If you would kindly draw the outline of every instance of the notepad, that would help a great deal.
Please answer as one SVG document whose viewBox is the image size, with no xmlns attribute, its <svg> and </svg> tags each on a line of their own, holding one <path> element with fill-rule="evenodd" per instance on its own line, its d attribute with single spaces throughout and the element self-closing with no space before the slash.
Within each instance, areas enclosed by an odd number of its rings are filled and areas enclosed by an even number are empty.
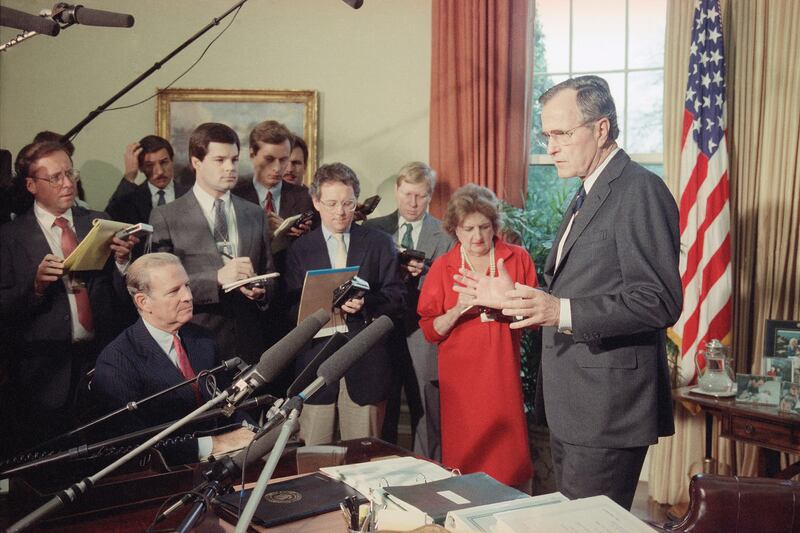
<svg viewBox="0 0 800 533">
<path fill-rule="evenodd" d="M 227 293 L 235 289 L 250 283 L 254 283 L 278 277 L 280 274 L 277 272 L 268 273 L 254 276 L 244 279 L 229 283 L 222 286 L 222 290 Z"/>
<path fill-rule="evenodd" d="M 65 260 L 64 267 L 64 272 L 102 270 L 111 253 L 110 245 L 116 233 L 133 226 L 129 223 L 102 219 L 94 219 L 92 228 Z"/>
</svg>

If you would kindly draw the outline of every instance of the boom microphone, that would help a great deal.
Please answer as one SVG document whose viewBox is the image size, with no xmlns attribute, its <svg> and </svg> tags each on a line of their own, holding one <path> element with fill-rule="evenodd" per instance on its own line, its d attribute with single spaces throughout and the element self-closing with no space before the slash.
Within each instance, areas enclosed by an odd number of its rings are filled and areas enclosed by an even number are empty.
<svg viewBox="0 0 800 533">
<path fill-rule="evenodd" d="M 294 409 L 302 409 L 303 403 L 325 385 L 329 385 L 337 383 L 351 366 L 383 338 L 394 327 L 391 319 L 384 315 L 374 321 L 320 365 L 317 373 L 318 377 L 301 392 L 284 403 L 279 410 L 259 431 L 256 436 L 257 438 L 283 423 Z"/>
<path fill-rule="evenodd" d="M 57 4 L 53 7 L 52 14 L 52 18 L 57 22 L 63 24 L 78 24 L 105 27 L 119 27 L 128 28 L 134 26 L 134 17 L 128 14 L 116 13 L 108 11 L 85 8 L 81 5 L 71 5 L 62 2 Z"/>
<path fill-rule="evenodd" d="M 328 385 L 338 382 L 345 373 L 353 364 L 370 350 L 393 328 L 393 321 L 388 317 L 384 315 L 375 320 L 340 349 L 319 367 L 318 376 Z"/>
<path fill-rule="evenodd" d="M 306 388 L 316 377 L 320 365 L 341 348 L 350 340 L 345 335 L 337 331 L 326 343 L 314 358 L 302 371 L 290 386 L 286 393 L 287 398 L 294 397 Z"/>
<path fill-rule="evenodd" d="M 39 34 L 53 36 L 59 35 L 60 30 L 60 26 L 54 21 L 48 18 L 33 15 L 10 8 L 2 6 L 0 6 L 0 26 L 5 26 L 25 31 L 33 31 Z"/>
<path fill-rule="evenodd" d="M 345 3 L 354 9 L 359 9 L 363 4 L 364 0 L 343 0 Z"/>
<path fill-rule="evenodd" d="M 223 409 L 228 416 L 235 410 L 235 406 L 255 389 L 271 381 L 277 377 L 305 344 L 330 320 L 330 313 L 324 309 L 320 309 L 309 316 L 288 334 L 262 354 L 258 363 L 235 379 L 235 383 L 228 389 L 229 395 L 226 405 Z"/>
</svg>

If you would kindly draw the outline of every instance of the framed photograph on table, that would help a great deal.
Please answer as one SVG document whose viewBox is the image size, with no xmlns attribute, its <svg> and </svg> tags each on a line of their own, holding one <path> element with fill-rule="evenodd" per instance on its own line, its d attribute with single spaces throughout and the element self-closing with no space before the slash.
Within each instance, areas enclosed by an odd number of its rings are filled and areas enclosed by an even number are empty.
<svg viewBox="0 0 800 533">
<path fill-rule="evenodd" d="M 308 146 L 309 156 L 304 183 L 309 184 L 316 170 L 317 160 L 318 95 L 315 90 L 176 89 L 172 88 L 160 91 L 158 95 L 156 118 L 156 130 L 159 135 L 169 140 L 174 149 L 175 176 L 183 184 L 193 183 L 194 177 L 189 165 L 188 148 L 189 136 L 198 125 L 207 122 L 220 122 L 233 128 L 239 136 L 240 144 L 239 179 L 251 179 L 253 172 L 249 156 L 249 133 L 259 123 L 266 120 L 275 120 L 282 123 L 294 134 L 302 137 Z"/>
<path fill-rule="evenodd" d="M 765 325 L 765 331 L 764 350 L 763 357 L 800 357 L 800 322 L 794 321 L 772 320 L 766 320 Z"/>
</svg>

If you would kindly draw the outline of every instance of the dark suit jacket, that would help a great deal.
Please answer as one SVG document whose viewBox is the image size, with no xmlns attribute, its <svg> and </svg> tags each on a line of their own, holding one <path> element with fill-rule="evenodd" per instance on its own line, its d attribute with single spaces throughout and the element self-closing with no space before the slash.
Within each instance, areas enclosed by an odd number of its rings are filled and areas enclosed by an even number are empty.
<svg viewBox="0 0 800 533">
<path fill-rule="evenodd" d="M 3 320 L 14 330 L 15 384 L 22 390 L 35 385 L 37 393 L 34 401 L 50 408 L 62 407 L 67 403 L 73 362 L 70 356 L 72 333 L 69 305 L 66 289 L 62 282 L 52 282 L 41 297 L 35 294 L 34 284 L 37 268 L 44 256 L 52 252 L 34 214 L 33 209 L 29 210 L 0 229 L 0 309 Z M 83 273 L 80 277 L 86 282 L 95 328 L 95 340 L 98 346 L 103 346 L 122 328 L 113 319 L 125 292 L 122 278 L 111 255 L 103 270 Z M 88 233 L 95 218 L 108 218 L 105 213 L 73 207 L 72 212 L 77 237 L 79 241 Z"/>
<path fill-rule="evenodd" d="M 416 312 L 420 291 L 430 264 L 438 257 L 450 250 L 455 242 L 441 227 L 441 221 L 426 212 L 422 222 L 422 226 L 418 240 L 415 244 L 417 250 L 424 252 L 426 257 L 424 272 L 417 278 L 409 278 L 405 283 L 407 291 L 406 296 L 406 305 L 404 321 L 406 336 L 419 328 L 418 322 L 419 317 Z M 364 226 L 377 228 L 393 236 L 398 232 L 399 215 L 396 209 L 392 214 L 370 219 L 364 222 Z"/>
<path fill-rule="evenodd" d="M 307 188 L 283 181 L 281 189 L 279 213 L 278 214 L 281 218 L 285 218 L 305 212 L 314 209 L 313 203 L 311 197 Z M 260 206 L 257 192 L 251 179 L 238 182 L 232 193 Z"/>
<path fill-rule="evenodd" d="M 92 390 L 104 404 L 109 412 L 122 407 L 129 402 L 138 401 L 184 381 L 184 377 L 152 337 L 141 319 L 124 331 L 105 348 L 98 358 L 92 383 Z M 141 405 L 134 416 L 128 413 L 120 414 L 109 429 L 116 434 L 126 433 L 179 419 L 198 407 L 193 389 L 188 385 Z M 190 323 L 180 329 L 179 333 L 191 365 L 195 373 L 210 369 L 218 365 L 221 361 L 210 331 Z M 193 439 L 174 449 L 166 449 L 165 454 L 171 463 L 197 462 L 197 441 Z M 201 378 L 198 385 L 205 401 L 211 399 L 206 390 L 205 379 Z M 224 387 L 225 383 L 218 383 L 218 387 Z M 185 429 L 178 434 L 187 433 Z"/>
<path fill-rule="evenodd" d="M 151 193 L 147 182 L 137 185 L 123 178 L 109 201 L 106 211 L 114 220 L 134 224 L 142 222 L 148 222 L 153 207 Z M 175 200 L 184 195 L 190 189 L 174 181 Z"/>
<path fill-rule="evenodd" d="M 544 407 L 552 435 L 574 445 L 614 448 L 645 446 L 656 442 L 658 436 L 674 433 L 669 375 L 665 349 L 665 329 L 678 319 L 682 305 L 682 291 L 678 269 L 679 247 L 678 212 L 674 199 L 661 179 L 634 162 L 621 149 L 601 173 L 589 192 L 564 245 L 560 265 L 555 266 L 556 250 L 573 210 L 569 207 L 544 268 L 544 277 L 553 296 L 570 299 L 573 335 L 559 333 L 555 327 L 543 327 L 543 351 L 537 394 L 537 416 L 541 415 Z"/>
<path fill-rule="evenodd" d="M 359 315 L 350 315 L 346 317 L 350 338 L 362 330 L 372 319 L 385 315 L 398 321 L 404 309 L 404 288 L 397 275 L 397 252 L 391 237 L 380 231 L 352 224 L 350 234 L 350 245 L 348 251 L 347 266 L 360 266 L 358 276 L 370 283 L 370 290 L 365 296 L 364 308 Z M 375 404 L 385 399 L 388 393 L 391 367 L 388 352 L 380 344 L 359 360 L 345 375 L 348 392 L 353 400 L 360 405 Z M 297 310 L 306 272 L 317 269 L 330 269 L 331 265 L 321 227 L 298 238 L 291 246 L 287 256 L 286 283 L 289 297 L 294 304 L 292 316 L 297 316 Z M 310 403 L 327 404 L 334 402 L 338 393 L 338 386 L 328 387 L 315 395 Z M 313 358 L 322 343 L 318 340 L 313 347 L 300 355 L 295 368 L 302 370 Z"/>
<path fill-rule="evenodd" d="M 217 249 L 214 239 L 194 193 L 190 192 L 170 204 L 153 209 L 149 223 L 154 227 L 153 240 L 153 251 L 163 251 L 173 253 L 179 257 L 189 276 L 194 300 L 194 317 L 192 322 L 210 329 L 215 335 L 222 357 L 227 358 L 238 356 L 250 363 L 256 362 L 265 348 L 264 331 L 268 326 L 264 320 L 263 304 L 247 299 L 237 290 L 224 294 L 217 283 L 217 271 L 223 267 L 223 260 Z M 231 199 L 235 213 L 239 242 L 238 255 L 250 257 L 255 273 L 260 274 L 274 271 L 269 238 L 266 231 L 266 218 L 262 210 L 241 198 L 231 195 Z M 271 297 L 271 284 L 267 292 L 267 298 Z"/>
</svg>

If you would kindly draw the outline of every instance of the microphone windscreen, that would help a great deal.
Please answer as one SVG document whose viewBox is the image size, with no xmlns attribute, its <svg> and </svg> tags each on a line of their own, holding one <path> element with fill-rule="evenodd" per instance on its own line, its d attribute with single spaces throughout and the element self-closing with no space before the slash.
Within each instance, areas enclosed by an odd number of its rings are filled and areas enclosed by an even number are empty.
<svg viewBox="0 0 800 533">
<path fill-rule="evenodd" d="M 94 26 L 109 27 L 119 27 L 128 28 L 134 26 L 134 18 L 132 15 L 92 9 L 81 6 L 76 6 L 75 13 L 75 19 L 78 24 Z"/>
<path fill-rule="evenodd" d="M 325 344 L 319 352 L 294 381 L 286 392 L 286 396 L 289 398 L 296 396 L 312 383 L 316 379 L 318 370 L 321 364 L 348 342 L 347 336 L 337 331 Z"/>
<path fill-rule="evenodd" d="M 338 382 L 348 369 L 361 357 L 383 338 L 393 327 L 393 321 L 384 314 L 360 332 L 342 348 L 321 365 L 318 371 L 318 376 L 323 378 L 327 386 Z"/>
<path fill-rule="evenodd" d="M 55 36 L 59 34 L 60 30 L 60 26 L 53 20 L 49 18 L 36 16 L 7 7 L 0 6 L 0 26 L 4 26 L 14 28 L 25 31 L 33 31 L 43 35 Z"/>
<path fill-rule="evenodd" d="M 260 373 L 267 383 L 273 381 L 293 359 L 307 342 L 311 340 L 316 334 L 330 319 L 330 313 L 324 309 L 320 309 L 309 316 L 290 332 L 266 351 L 262 355 L 256 367 L 256 371 Z"/>
<path fill-rule="evenodd" d="M 343 0 L 345 3 L 354 9 L 359 9 L 363 4 L 364 0 Z"/>
</svg>

